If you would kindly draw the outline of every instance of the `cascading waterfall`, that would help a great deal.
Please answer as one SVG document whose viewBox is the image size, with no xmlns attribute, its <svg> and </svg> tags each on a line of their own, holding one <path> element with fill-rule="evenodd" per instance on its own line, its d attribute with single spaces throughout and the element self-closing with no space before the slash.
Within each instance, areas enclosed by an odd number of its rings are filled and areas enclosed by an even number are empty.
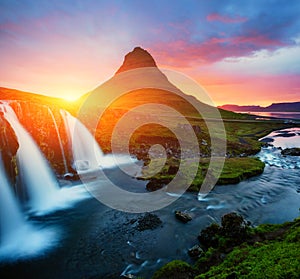
<svg viewBox="0 0 300 279">
<path fill-rule="evenodd" d="M 25 186 L 29 196 L 29 204 L 32 210 L 37 211 L 46 211 L 53 207 L 56 202 L 59 189 L 59 186 L 52 170 L 36 144 L 29 134 L 20 123 L 13 109 L 8 104 L 4 103 L 5 104 L 0 104 L 0 108 L 3 112 L 6 119 L 10 124 L 14 130 L 18 139 L 19 145 L 19 149 L 17 153 L 17 163 L 22 183 Z"/>
<path fill-rule="evenodd" d="M 0 260 L 4 259 L 9 260 L 31 256 L 38 254 L 43 250 L 48 248 L 57 242 L 54 231 L 47 229 L 37 229 L 27 222 L 24 217 L 17 199 L 14 195 L 11 186 L 8 181 L 3 165 L 2 156 L 0 156 Z"/>
<path fill-rule="evenodd" d="M 95 139 L 85 126 L 78 119 L 74 117 L 69 113 L 61 109 L 61 115 L 62 115 L 67 132 L 68 136 L 68 140 L 70 144 L 70 148 L 73 154 L 73 161 L 74 167 L 78 173 L 82 173 L 92 171 L 99 168 L 99 167 L 103 169 L 114 168 L 118 165 L 124 171 L 126 172 L 125 168 L 120 166 L 124 166 L 130 164 L 132 170 L 132 164 L 136 162 L 136 159 L 124 154 L 112 154 L 104 155 L 100 147 Z"/>
<path fill-rule="evenodd" d="M 66 160 L 64 149 L 62 143 L 61 137 L 59 132 L 55 118 L 51 109 L 48 106 L 48 112 L 50 115 L 54 124 L 60 148 L 63 161 L 65 172 L 66 175 L 69 172 Z"/>
<path fill-rule="evenodd" d="M 68 135 L 71 148 L 73 154 L 74 166 L 78 172 L 85 171 L 93 169 L 98 168 L 102 161 L 104 156 L 102 151 L 94 138 L 88 130 L 79 120 L 74 117 L 69 113 L 61 109 L 61 114 L 64 120 L 65 125 Z"/>
<path fill-rule="evenodd" d="M 22 214 L 20 207 L 16 198 L 13 193 L 12 189 L 8 182 L 4 168 L 1 153 L 0 154 L 0 246 L 6 246 L 7 242 L 8 244 L 14 232 L 20 228 L 25 226 L 25 221 Z"/>
</svg>

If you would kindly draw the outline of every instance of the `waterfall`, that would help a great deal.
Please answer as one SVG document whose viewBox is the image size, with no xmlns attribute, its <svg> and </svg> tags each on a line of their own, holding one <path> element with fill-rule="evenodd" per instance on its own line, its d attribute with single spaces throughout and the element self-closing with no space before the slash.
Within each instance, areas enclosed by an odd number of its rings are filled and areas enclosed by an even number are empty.
<svg viewBox="0 0 300 279">
<path fill-rule="evenodd" d="M 0 105 L 0 109 L 4 112 L 4 116 L 14 130 L 18 139 L 19 145 L 19 149 L 17 153 L 17 163 L 20 176 L 22 183 L 26 188 L 29 198 L 29 206 L 35 211 L 42 211 L 49 210 L 56 202 L 56 196 L 59 190 L 59 186 L 52 170 L 36 144 L 29 134 L 20 123 L 13 109 L 8 104 L 4 103 Z"/>
<path fill-rule="evenodd" d="M 37 255 L 42 251 L 50 248 L 56 244 L 57 242 L 56 232 L 48 229 L 35 227 L 26 221 L 21 210 L 17 200 L 13 193 L 11 186 L 8 181 L 4 168 L 2 160 L 2 156 L 0 156 L 0 261 L 5 260 L 11 261 L 19 258 Z"/>
<path fill-rule="evenodd" d="M 0 154 L 0 246 L 6 246 L 7 242 L 8 244 L 14 232 L 25 225 L 25 221 L 18 203 L 8 182 L 4 168 L 1 153 Z"/>
<path fill-rule="evenodd" d="M 66 160 L 64 149 L 62 143 L 62 141 L 60 135 L 55 118 L 51 109 L 48 106 L 48 111 L 53 121 L 59 144 L 62 156 L 64 166 L 65 170 L 65 174 L 67 174 L 69 172 Z"/>
<path fill-rule="evenodd" d="M 65 126 L 68 134 L 70 145 L 71 143 L 71 148 L 73 155 L 73 162 L 74 166 L 77 171 L 85 171 L 94 169 L 98 168 L 103 159 L 103 153 L 98 144 L 92 135 L 88 130 L 79 120 L 74 117 L 69 113 L 61 109 L 61 114 L 64 120 Z"/>
</svg>

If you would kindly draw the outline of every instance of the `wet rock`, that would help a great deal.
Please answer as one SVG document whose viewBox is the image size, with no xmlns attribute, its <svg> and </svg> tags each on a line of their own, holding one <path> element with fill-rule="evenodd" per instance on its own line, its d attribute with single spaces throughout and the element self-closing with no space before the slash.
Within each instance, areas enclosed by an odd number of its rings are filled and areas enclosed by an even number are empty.
<svg viewBox="0 0 300 279">
<path fill-rule="evenodd" d="M 16 183 L 17 170 L 16 172 L 17 167 L 16 160 L 16 154 L 19 147 L 19 144 L 15 133 L 13 129 L 10 125 L 8 121 L 4 118 L 3 112 L 0 112 L 0 156 L 9 179 L 12 183 Z"/>
<path fill-rule="evenodd" d="M 161 181 L 154 179 L 153 179 L 149 181 L 146 186 L 147 191 L 152 192 L 160 189 L 164 187 L 165 185 L 166 184 Z"/>
<path fill-rule="evenodd" d="M 212 224 L 208 227 L 201 231 L 200 235 L 198 236 L 198 240 L 204 245 L 207 247 L 217 247 L 218 245 L 219 235 L 221 231 L 221 227 L 217 224 L 213 223 L 215 224 Z"/>
<path fill-rule="evenodd" d="M 190 214 L 180 211 L 175 211 L 175 216 L 176 218 L 184 223 L 186 223 L 192 220 L 192 218 Z"/>
<path fill-rule="evenodd" d="M 199 246 L 201 245 L 195 245 L 189 249 L 188 252 L 189 256 L 195 258 L 200 257 L 203 252 L 203 249 Z"/>
<path fill-rule="evenodd" d="M 287 148 L 281 151 L 282 156 L 283 155 L 288 156 L 300 156 L 300 148 Z"/>
<path fill-rule="evenodd" d="M 247 221 L 245 221 L 243 217 L 240 215 L 234 212 L 226 214 L 222 217 L 221 224 L 222 226 L 221 231 L 222 235 L 226 237 L 234 238 L 238 238 L 238 239 L 242 238 L 244 239 L 248 225 Z"/>
<path fill-rule="evenodd" d="M 155 229 L 161 225 L 162 223 L 161 219 L 156 215 L 151 213 L 146 213 L 142 218 L 141 216 L 138 220 L 138 223 L 136 227 L 136 228 L 138 231 L 151 230 Z"/>
</svg>

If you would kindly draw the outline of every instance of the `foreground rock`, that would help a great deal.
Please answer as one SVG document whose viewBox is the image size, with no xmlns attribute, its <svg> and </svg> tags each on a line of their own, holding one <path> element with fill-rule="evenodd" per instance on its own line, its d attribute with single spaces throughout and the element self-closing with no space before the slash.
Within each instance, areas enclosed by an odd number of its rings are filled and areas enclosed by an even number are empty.
<svg viewBox="0 0 300 279">
<path fill-rule="evenodd" d="M 288 156 L 300 156 L 300 148 L 287 148 L 281 151 L 282 156 L 283 155 Z"/>
<path fill-rule="evenodd" d="M 175 211 L 175 216 L 176 218 L 184 223 L 186 223 L 192 220 L 192 217 L 187 213 L 179 211 Z"/>
</svg>

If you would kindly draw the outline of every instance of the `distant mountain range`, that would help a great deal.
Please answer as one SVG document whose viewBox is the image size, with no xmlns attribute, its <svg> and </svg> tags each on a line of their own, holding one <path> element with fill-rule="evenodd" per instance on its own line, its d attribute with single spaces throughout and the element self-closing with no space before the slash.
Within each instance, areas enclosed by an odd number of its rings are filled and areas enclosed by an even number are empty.
<svg viewBox="0 0 300 279">
<path fill-rule="evenodd" d="M 269 106 L 265 107 L 252 105 L 242 106 L 230 104 L 223 105 L 218 107 L 219 108 L 230 111 L 239 112 L 300 112 L 300 102 L 288 102 L 284 103 L 274 103 Z"/>
</svg>

